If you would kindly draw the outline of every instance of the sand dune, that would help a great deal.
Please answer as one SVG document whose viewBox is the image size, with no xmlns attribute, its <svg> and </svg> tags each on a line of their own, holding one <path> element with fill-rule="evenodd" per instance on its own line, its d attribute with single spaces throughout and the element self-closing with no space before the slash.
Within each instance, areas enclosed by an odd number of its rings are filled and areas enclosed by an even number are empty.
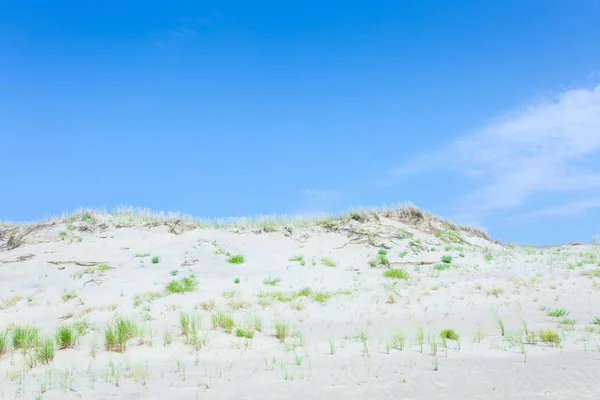
<svg viewBox="0 0 600 400">
<path fill-rule="evenodd" d="M 454 225 L 409 207 L 394 210 L 354 213 L 311 221 L 245 221 L 204 224 L 186 218 L 83 212 L 35 224 L 0 224 L 0 339 L 0 399 L 16 398 L 267 399 L 329 398 L 334 399 L 595 399 L 600 397 L 600 245 L 578 244 L 542 248 L 511 246 L 491 241 L 483 231 Z"/>
</svg>

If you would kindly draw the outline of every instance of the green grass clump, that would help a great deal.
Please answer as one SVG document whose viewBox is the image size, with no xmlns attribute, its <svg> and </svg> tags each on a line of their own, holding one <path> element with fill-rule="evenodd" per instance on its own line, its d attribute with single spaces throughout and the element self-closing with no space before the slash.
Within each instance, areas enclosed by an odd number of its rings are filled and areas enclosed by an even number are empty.
<svg viewBox="0 0 600 400">
<path fill-rule="evenodd" d="M 490 262 L 493 258 L 492 254 L 489 254 L 489 253 L 485 255 L 484 258 L 486 261 Z"/>
<path fill-rule="evenodd" d="M 239 277 L 237 277 L 234 279 L 234 283 L 236 284 L 239 284 L 241 281 Z"/>
<path fill-rule="evenodd" d="M 440 263 L 442 264 L 437 264 L 433 266 L 434 269 L 439 271 L 446 270 L 450 268 L 450 264 L 444 263 Z"/>
<path fill-rule="evenodd" d="M 401 269 L 397 268 L 393 268 L 385 271 L 383 275 L 386 277 L 396 279 L 405 279 L 405 280 L 410 278 L 410 275 L 405 271 Z"/>
<path fill-rule="evenodd" d="M 0 358 L 7 350 L 8 341 L 7 338 L 7 333 L 3 331 L 0 331 Z"/>
<path fill-rule="evenodd" d="M 548 329 L 542 329 L 541 331 L 540 329 L 538 336 L 539 336 L 539 340 L 553 347 L 556 347 L 560 345 L 561 341 L 561 337 L 559 333 Z"/>
<path fill-rule="evenodd" d="M 73 299 L 77 297 L 77 295 L 75 291 L 71 291 L 69 292 L 64 292 L 62 296 L 61 297 L 64 303 L 65 302 L 66 302 Z"/>
<path fill-rule="evenodd" d="M 321 259 L 321 263 L 326 266 L 329 267 L 335 267 L 337 266 L 336 262 L 328 258 L 325 258 L 325 257 Z"/>
<path fill-rule="evenodd" d="M 492 288 L 487 290 L 486 292 L 488 296 L 491 295 L 498 297 L 502 294 L 504 293 L 504 289 L 496 287 L 494 287 Z"/>
<path fill-rule="evenodd" d="M 597 318 L 596 316 L 592 322 L 592 324 L 599 325 L 600 325 L 600 316 L 597 316 Z"/>
<path fill-rule="evenodd" d="M 289 261 L 296 262 L 303 262 L 304 260 L 303 256 L 301 255 L 294 255 L 293 257 L 289 258 Z"/>
<path fill-rule="evenodd" d="M 281 282 L 281 279 L 278 277 L 273 278 L 269 277 L 268 279 L 263 280 L 263 283 L 266 285 L 271 286 L 275 286 Z"/>
<path fill-rule="evenodd" d="M 215 311 L 211 316 L 213 329 L 219 327 L 225 330 L 226 332 L 231 333 L 235 324 L 234 320 L 230 314 L 220 311 Z"/>
<path fill-rule="evenodd" d="M 134 338 L 138 329 L 136 324 L 133 320 L 123 317 L 119 317 L 105 328 L 105 347 L 107 351 L 124 352 L 126 349 L 127 340 Z"/>
<path fill-rule="evenodd" d="M 449 264 L 451 263 L 453 258 L 451 256 L 447 255 L 443 255 L 441 258 L 441 261 L 444 263 Z"/>
<path fill-rule="evenodd" d="M 241 264 L 245 262 L 245 257 L 242 255 L 232 255 L 234 256 L 230 256 L 227 261 L 232 264 Z"/>
<path fill-rule="evenodd" d="M 52 338 L 44 338 L 40 340 L 40 341 L 36 350 L 36 357 L 39 362 L 43 364 L 48 364 L 54 359 L 55 353 L 55 344 Z"/>
<path fill-rule="evenodd" d="M 156 264 L 160 263 L 161 259 L 159 256 L 153 256 L 151 262 L 152 260 L 152 264 Z"/>
<path fill-rule="evenodd" d="M 375 260 L 374 260 L 369 263 L 371 267 L 375 267 L 378 265 L 382 265 L 386 266 L 390 265 L 389 259 L 387 257 L 387 251 L 385 250 L 379 250 L 379 251 Z"/>
<path fill-rule="evenodd" d="M 75 327 L 71 325 L 62 325 L 58 327 L 55 337 L 58 347 L 62 350 L 72 348 L 74 347 L 77 340 L 78 333 Z"/>
<path fill-rule="evenodd" d="M 547 311 L 547 315 L 553 317 L 560 317 L 568 315 L 568 312 L 564 309 L 553 309 Z"/>
<path fill-rule="evenodd" d="M 309 287 L 303 287 L 297 292 L 297 296 L 301 297 L 305 297 L 310 296 L 313 292 L 313 290 Z"/>
<path fill-rule="evenodd" d="M 165 287 L 165 291 L 167 294 L 182 293 L 186 293 L 191 292 L 197 290 L 198 285 L 198 281 L 196 279 L 194 273 L 188 277 L 185 277 L 179 280 L 174 280 L 169 282 Z"/>
<path fill-rule="evenodd" d="M 38 327 L 26 326 L 15 326 L 12 331 L 12 343 L 13 349 L 17 350 L 21 349 L 24 353 L 33 348 L 39 343 L 40 337 L 40 333 Z"/>
<path fill-rule="evenodd" d="M 312 299 L 317 302 L 320 303 L 324 303 L 332 297 L 332 294 L 325 292 L 317 292 L 312 295 Z"/>
<path fill-rule="evenodd" d="M 459 338 L 459 336 L 454 330 L 450 329 L 443 329 L 440 333 L 440 337 L 451 340 L 457 341 Z"/>
<path fill-rule="evenodd" d="M 150 256 L 150 253 L 137 253 L 134 255 L 138 258 L 142 258 Z"/>
<path fill-rule="evenodd" d="M 276 337 L 282 342 L 284 342 L 286 337 L 289 335 L 290 328 L 288 324 L 284 322 L 280 321 L 274 321 L 273 324 L 274 327 L 276 332 Z"/>
<path fill-rule="evenodd" d="M 237 337 L 242 337 L 250 339 L 252 339 L 254 335 L 254 331 L 249 329 L 245 329 L 238 327 L 237 326 L 235 333 Z"/>
</svg>

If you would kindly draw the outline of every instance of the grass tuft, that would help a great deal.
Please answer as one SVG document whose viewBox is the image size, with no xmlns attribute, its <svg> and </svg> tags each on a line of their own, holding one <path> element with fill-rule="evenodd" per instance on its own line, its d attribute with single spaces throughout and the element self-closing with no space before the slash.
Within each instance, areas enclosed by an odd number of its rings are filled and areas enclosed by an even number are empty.
<svg viewBox="0 0 600 400">
<path fill-rule="evenodd" d="M 336 262 L 328 258 L 325 258 L 325 257 L 321 259 L 321 263 L 326 266 L 329 267 L 335 267 L 337 266 Z"/>
<path fill-rule="evenodd" d="M 105 347 L 107 351 L 124 352 L 126 349 L 127 340 L 134 338 L 138 329 L 136 323 L 130 319 L 122 317 L 118 317 L 115 321 L 108 325 L 105 329 Z"/>
<path fill-rule="evenodd" d="M 62 325 L 58 327 L 55 337 L 58 347 L 62 350 L 72 348 L 74 347 L 77 340 L 78 333 L 76 327 L 72 325 Z"/>
<path fill-rule="evenodd" d="M 561 342 L 561 338 L 560 334 L 554 331 L 547 329 L 542 329 L 541 331 L 540 329 L 538 336 L 539 336 L 539 340 L 553 347 L 555 347 L 559 346 Z"/>
<path fill-rule="evenodd" d="M 186 293 L 191 292 L 197 290 L 198 285 L 198 281 L 196 279 L 194 273 L 188 277 L 185 277 L 179 280 L 174 280 L 169 282 L 165 287 L 165 291 L 167 294 L 182 293 Z"/>
<path fill-rule="evenodd" d="M 38 345 L 40 338 L 40 333 L 38 327 L 26 326 L 17 326 L 13 328 L 12 337 L 12 343 L 13 349 L 17 350 L 21 349 L 24 353 Z"/>
<path fill-rule="evenodd" d="M 237 337 L 243 337 L 245 338 L 252 339 L 254 335 L 254 331 L 249 329 L 244 329 L 240 327 L 237 327 L 235 333 Z"/>
<path fill-rule="evenodd" d="M 153 256 L 151 262 L 152 260 L 152 264 L 156 264 L 160 263 L 161 259 L 159 256 Z"/>
<path fill-rule="evenodd" d="M 245 257 L 242 255 L 232 255 L 234 256 L 230 256 L 227 261 L 232 264 L 241 264 L 245 262 Z"/>
<path fill-rule="evenodd" d="M 38 346 L 36 350 L 36 357 L 39 362 L 43 364 L 49 364 L 54 359 L 55 353 L 55 344 L 53 338 L 44 338 L 40 340 L 40 341 Z"/>
<path fill-rule="evenodd" d="M 450 329 L 443 329 L 440 333 L 440 337 L 447 339 L 456 341 L 459 340 L 459 335 L 454 330 Z"/>
<path fill-rule="evenodd" d="M 560 317 L 568 315 L 568 312 L 564 309 L 553 309 L 547 311 L 547 315 L 553 317 Z"/>
<path fill-rule="evenodd" d="M 273 324 L 274 327 L 276 332 L 276 337 L 281 341 L 279 342 L 284 342 L 286 337 L 289 335 L 290 329 L 289 325 L 287 323 L 280 321 L 274 321 Z"/>
<path fill-rule="evenodd" d="M 263 281 L 264 284 L 270 286 L 275 286 L 281 282 L 281 279 L 278 277 L 272 278 L 270 277 L 264 280 Z"/>
<path fill-rule="evenodd" d="M 404 279 L 406 280 L 410 278 L 410 276 L 407 272 L 402 269 L 397 268 L 393 268 L 385 271 L 383 275 L 386 277 L 396 279 Z"/>
</svg>

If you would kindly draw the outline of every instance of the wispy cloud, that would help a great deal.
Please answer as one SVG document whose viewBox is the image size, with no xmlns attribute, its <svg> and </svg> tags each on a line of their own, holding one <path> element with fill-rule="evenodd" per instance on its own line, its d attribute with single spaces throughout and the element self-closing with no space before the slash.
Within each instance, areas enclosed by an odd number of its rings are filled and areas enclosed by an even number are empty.
<svg viewBox="0 0 600 400">
<path fill-rule="evenodd" d="M 197 33 L 197 31 L 193 29 L 185 27 L 175 27 L 177 28 L 167 29 L 167 31 L 166 31 L 168 34 L 180 37 L 186 37 L 194 35 L 198 34 Z"/>
<path fill-rule="evenodd" d="M 297 192 L 300 196 L 300 206 L 298 211 L 295 212 L 298 214 L 322 214 L 332 210 L 331 209 L 339 199 L 341 194 L 338 190 L 322 189 L 304 189 Z"/>
<path fill-rule="evenodd" d="M 465 195 L 462 204 L 474 213 L 484 215 L 493 211 L 510 209 L 524 205 L 534 195 L 558 193 L 572 196 L 591 191 L 600 198 L 600 149 L 600 85 L 593 87 L 567 90 L 554 97 L 539 100 L 493 121 L 483 129 L 457 139 L 444 148 L 420 154 L 390 171 L 390 176 L 397 178 L 433 170 L 450 171 L 474 180 L 475 189 Z"/>
<path fill-rule="evenodd" d="M 600 198 L 591 198 L 589 199 L 578 200 L 555 206 L 545 208 L 524 214 L 525 215 L 519 216 L 526 219 L 536 219 L 541 217 L 556 216 L 569 216 L 582 215 L 586 213 L 591 209 L 600 208 Z"/>
</svg>

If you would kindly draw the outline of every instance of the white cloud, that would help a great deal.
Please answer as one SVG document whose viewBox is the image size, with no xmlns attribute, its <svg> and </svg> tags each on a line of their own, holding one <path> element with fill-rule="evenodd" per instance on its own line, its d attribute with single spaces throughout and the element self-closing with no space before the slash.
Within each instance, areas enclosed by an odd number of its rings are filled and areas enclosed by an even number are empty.
<svg viewBox="0 0 600 400">
<path fill-rule="evenodd" d="M 553 193 L 573 194 L 583 191 L 597 190 L 600 186 L 600 85 L 593 88 L 569 90 L 554 97 L 538 101 L 517 111 L 503 116 L 477 132 L 457 139 L 446 148 L 418 155 L 403 165 L 391 171 L 391 175 L 396 177 L 434 170 L 458 172 L 478 183 L 476 189 L 466 195 L 463 204 L 476 213 L 484 213 L 521 206 L 533 195 Z"/>
<path fill-rule="evenodd" d="M 590 198 L 592 199 L 587 199 L 575 201 L 564 204 L 558 206 L 550 207 L 534 211 L 521 216 L 523 218 L 535 218 L 551 216 L 568 216 L 581 215 L 594 208 L 600 208 L 600 198 Z"/>
<path fill-rule="evenodd" d="M 304 189 L 297 192 L 301 197 L 301 205 L 297 213 L 310 214 L 322 214 L 328 212 L 340 197 L 340 192 L 334 190 L 312 189 Z"/>
</svg>

